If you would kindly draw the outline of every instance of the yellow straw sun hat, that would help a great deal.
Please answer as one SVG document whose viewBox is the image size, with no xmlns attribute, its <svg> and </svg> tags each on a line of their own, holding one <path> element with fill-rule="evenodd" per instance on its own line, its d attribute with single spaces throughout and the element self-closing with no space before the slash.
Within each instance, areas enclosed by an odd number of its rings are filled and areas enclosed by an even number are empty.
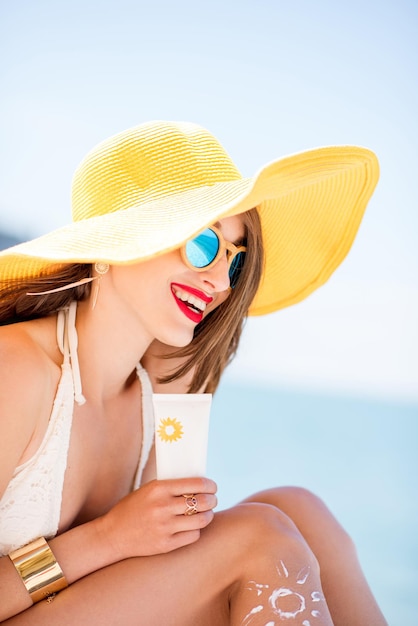
<svg viewBox="0 0 418 626">
<path fill-rule="evenodd" d="M 379 176 L 378 162 L 373 152 L 357 146 L 325 147 L 282 158 L 266 165 L 253 177 L 244 179 L 219 142 L 207 131 L 196 124 L 155 121 L 129 129 L 101 143 L 86 156 L 75 173 L 73 184 L 73 223 L 42 236 L 0 252 L 0 285 L 2 289 L 12 282 L 47 274 L 58 264 L 103 261 L 112 264 L 127 264 L 151 258 L 177 248 L 205 227 L 223 218 L 257 207 L 261 220 L 265 251 L 265 265 L 261 284 L 250 309 L 251 315 L 262 315 L 299 302 L 324 283 L 347 255 Z"/>
</svg>

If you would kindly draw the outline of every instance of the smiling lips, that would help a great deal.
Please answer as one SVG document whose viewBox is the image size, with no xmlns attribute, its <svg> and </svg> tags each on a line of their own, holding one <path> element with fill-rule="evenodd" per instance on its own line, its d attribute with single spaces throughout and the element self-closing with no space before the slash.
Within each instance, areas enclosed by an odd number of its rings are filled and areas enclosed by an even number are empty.
<svg viewBox="0 0 418 626">
<path fill-rule="evenodd" d="M 174 298 L 180 310 L 193 322 L 198 323 L 203 319 L 203 315 L 206 309 L 207 305 L 213 301 L 213 298 L 208 296 L 203 292 L 188 286 L 182 285 L 183 284 L 172 283 L 171 288 Z"/>
</svg>

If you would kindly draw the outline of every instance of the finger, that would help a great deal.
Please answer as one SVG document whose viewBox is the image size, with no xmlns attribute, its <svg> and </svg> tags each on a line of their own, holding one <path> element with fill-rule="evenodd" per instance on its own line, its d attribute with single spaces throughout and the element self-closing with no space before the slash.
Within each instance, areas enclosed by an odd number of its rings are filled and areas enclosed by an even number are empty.
<svg viewBox="0 0 418 626">
<path fill-rule="evenodd" d="M 195 530 L 186 531 L 182 532 L 179 532 L 175 534 L 170 538 L 169 551 L 188 545 L 197 541 L 200 537 L 200 528 Z"/>
<path fill-rule="evenodd" d="M 183 494 L 215 494 L 217 490 L 217 484 L 212 480 L 205 477 L 196 477 L 192 478 L 173 479 L 162 481 L 160 482 L 166 484 L 171 494 L 175 496 L 179 496 Z"/>
<path fill-rule="evenodd" d="M 217 497 L 213 494 L 182 494 L 182 496 L 177 496 L 174 498 L 175 504 L 175 515 L 189 515 L 198 512 L 203 512 L 214 509 L 217 505 Z"/>
<path fill-rule="evenodd" d="M 186 516 L 182 515 L 176 516 L 171 526 L 172 531 L 172 535 L 179 533 L 187 532 L 204 528 L 210 524 L 214 517 L 214 514 L 212 510 L 194 514 L 190 516 Z"/>
</svg>

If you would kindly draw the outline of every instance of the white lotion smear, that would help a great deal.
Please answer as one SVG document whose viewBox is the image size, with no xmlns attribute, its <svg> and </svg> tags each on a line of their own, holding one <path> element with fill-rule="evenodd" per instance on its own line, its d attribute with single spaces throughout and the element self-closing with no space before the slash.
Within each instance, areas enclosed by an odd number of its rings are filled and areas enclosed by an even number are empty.
<svg viewBox="0 0 418 626">
<path fill-rule="evenodd" d="M 207 450 L 210 412 L 212 399 L 212 394 L 153 394 L 152 398 L 154 410 L 157 475 L 158 480 L 200 476 L 206 475 Z"/>
</svg>

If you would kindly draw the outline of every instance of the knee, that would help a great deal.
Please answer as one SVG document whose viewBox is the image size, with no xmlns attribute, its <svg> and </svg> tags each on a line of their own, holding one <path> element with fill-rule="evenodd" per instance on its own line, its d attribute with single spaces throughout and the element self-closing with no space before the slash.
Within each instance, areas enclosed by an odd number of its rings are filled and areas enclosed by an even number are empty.
<svg viewBox="0 0 418 626">
<path fill-rule="evenodd" d="M 293 510 L 300 511 L 300 515 L 309 520 L 314 524 L 323 526 L 340 537 L 341 541 L 347 543 L 347 547 L 352 546 L 352 539 L 322 499 L 312 492 L 304 488 L 298 487 L 283 487 L 283 497 L 288 500 Z"/>
<path fill-rule="evenodd" d="M 235 535 L 241 549 L 246 555 L 251 555 L 251 559 L 258 558 L 264 559 L 267 554 L 269 559 L 274 553 L 280 555 L 291 554 L 294 559 L 298 555 L 305 560 L 309 560 L 314 564 L 315 558 L 303 536 L 292 519 L 285 513 L 272 504 L 260 502 L 243 503 L 234 507 L 233 514 L 238 517 L 238 522 L 235 526 Z"/>
<path fill-rule="evenodd" d="M 272 498 L 277 497 L 280 502 L 287 502 L 295 507 L 315 513 L 316 512 L 323 512 L 328 510 L 323 500 L 317 495 L 311 491 L 305 488 L 297 486 L 285 486 L 270 489 L 263 493 L 270 494 L 271 492 Z"/>
<path fill-rule="evenodd" d="M 294 522 L 305 537 L 321 536 L 325 538 L 330 545 L 338 545 L 340 550 L 345 550 L 347 554 L 356 552 L 355 545 L 351 537 L 326 505 L 322 499 L 312 492 L 304 488 L 298 487 L 280 487 L 282 488 L 272 489 L 265 492 L 267 501 L 285 511 Z"/>
<path fill-rule="evenodd" d="M 232 509 L 240 518 L 240 528 L 251 538 L 255 536 L 263 537 L 272 534 L 278 534 L 291 537 L 298 534 L 297 527 L 287 514 L 272 504 L 265 502 L 247 502 L 238 505 Z"/>
<path fill-rule="evenodd" d="M 326 509 L 324 502 L 315 494 L 306 488 L 294 486 L 285 486 L 281 487 L 271 488 L 257 493 L 247 499 L 246 502 L 265 502 L 284 510 L 296 508 L 313 511 Z"/>
</svg>

